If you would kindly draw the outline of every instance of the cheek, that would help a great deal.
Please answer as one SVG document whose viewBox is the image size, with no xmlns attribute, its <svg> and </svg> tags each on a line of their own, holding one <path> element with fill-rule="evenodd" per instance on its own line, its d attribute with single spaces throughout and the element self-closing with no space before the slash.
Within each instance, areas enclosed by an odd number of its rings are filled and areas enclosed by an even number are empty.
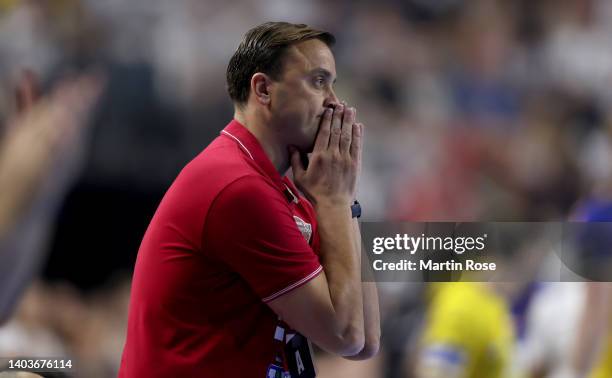
<svg viewBox="0 0 612 378">
<path fill-rule="evenodd" d="M 272 110 L 277 116 L 286 122 L 289 122 L 294 125 L 299 125 L 300 128 L 304 128 L 306 124 L 311 123 L 316 116 L 316 109 L 311 102 L 299 96 L 287 94 L 287 96 L 283 98 L 279 97 L 276 108 Z"/>
<path fill-rule="evenodd" d="M 291 134 L 290 138 L 301 144 L 307 144 L 315 139 L 320 123 L 320 116 L 323 105 L 324 99 L 316 93 L 314 93 L 307 88 L 296 86 L 289 90 L 283 88 L 276 92 L 275 101 L 273 103 L 273 111 L 279 124 L 286 126 L 291 130 Z"/>
</svg>

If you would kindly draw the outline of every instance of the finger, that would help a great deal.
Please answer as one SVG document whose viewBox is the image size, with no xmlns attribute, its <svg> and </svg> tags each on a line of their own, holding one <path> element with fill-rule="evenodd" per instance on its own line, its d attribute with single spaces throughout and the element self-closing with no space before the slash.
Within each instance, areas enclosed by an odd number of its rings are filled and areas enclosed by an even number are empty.
<svg viewBox="0 0 612 378">
<path fill-rule="evenodd" d="M 329 144 L 330 131 L 333 109 L 328 107 L 324 112 L 321 118 L 321 123 L 317 135 L 314 146 L 313 151 L 321 151 L 326 150 Z"/>
<path fill-rule="evenodd" d="M 295 147 L 291 146 L 289 149 L 289 151 L 291 155 L 291 165 L 294 177 L 298 177 L 302 175 L 305 171 L 300 158 L 300 154 L 299 152 Z"/>
<path fill-rule="evenodd" d="M 37 80 L 36 76 L 33 71 L 29 70 L 23 70 L 18 83 L 16 90 L 16 94 L 17 112 L 20 114 L 32 108 L 39 96 L 39 92 Z"/>
<path fill-rule="evenodd" d="M 352 139 L 350 149 L 350 154 L 353 160 L 359 162 L 361 158 L 361 152 L 363 144 L 363 125 L 360 123 L 354 123 L 352 126 Z"/>
<path fill-rule="evenodd" d="M 355 109 L 351 107 L 345 110 L 342 122 L 342 127 L 340 139 L 340 152 L 348 155 L 350 152 L 350 147 L 352 139 L 352 128 L 355 121 Z"/>
<path fill-rule="evenodd" d="M 360 134 L 359 143 L 359 148 L 358 161 L 361 162 L 364 148 L 364 140 L 365 130 L 364 132 L 365 127 L 363 123 L 358 123 L 359 127 L 359 136 Z"/>
<path fill-rule="evenodd" d="M 344 112 L 344 104 L 339 104 L 335 109 L 333 113 L 330 133 L 328 149 L 335 150 L 339 149 L 339 143 L 341 132 L 342 123 L 342 119 Z"/>
</svg>

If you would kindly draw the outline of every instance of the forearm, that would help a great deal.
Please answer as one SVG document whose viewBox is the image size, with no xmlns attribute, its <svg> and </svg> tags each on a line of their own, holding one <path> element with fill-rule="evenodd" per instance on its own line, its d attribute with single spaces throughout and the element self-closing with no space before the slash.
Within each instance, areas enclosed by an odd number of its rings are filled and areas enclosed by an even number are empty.
<svg viewBox="0 0 612 378">
<path fill-rule="evenodd" d="M 370 358 L 374 356 L 378 353 L 380 342 L 380 315 L 377 289 L 370 266 L 362 266 L 362 270 L 365 275 L 362 286 L 364 321 L 364 326 L 365 342 L 364 347 L 357 355 L 345 357 L 350 360 L 362 360 Z M 354 241 L 356 248 L 361 257 L 361 234 L 358 221 L 354 218 L 353 223 Z"/>
<path fill-rule="evenodd" d="M 29 156 L 21 153 L 16 148 L 24 146 L 25 142 L 34 142 L 32 141 L 24 140 L 23 134 L 27 137 L 23 130 L 16 130 L 22 135 L 17 135 L 18 139 L 11 135 L 10 144 L 5 144 L 0 147 L 0 186 L 3 192 L 0 198 L 0 240 L 16 222 L 19 215 L 33 198 L 36 190 L 42 180 L 40 177 L 46 164 L 41 164 L 44 160 L 39 151 L 43 149 L 38 145 Z"/>
<path fill-rule="evenodd" d="M 363 349 L 364 329 L 364 320 L 363 301 L 361 285 L 361 271 L 360 256 L 354 241 L 354 233 L 350 209 L 348 206 L 341 206 L 318 204 L 317 209 L 317 214 L 321 244 L 320 252 L 321 256 L 321 262 L 324 268 L 337 326 L 337 332 L 340 337 L 356 339 L 355 343 L 362 346 L 349 355 L 353 355 Z"/>
</svg>

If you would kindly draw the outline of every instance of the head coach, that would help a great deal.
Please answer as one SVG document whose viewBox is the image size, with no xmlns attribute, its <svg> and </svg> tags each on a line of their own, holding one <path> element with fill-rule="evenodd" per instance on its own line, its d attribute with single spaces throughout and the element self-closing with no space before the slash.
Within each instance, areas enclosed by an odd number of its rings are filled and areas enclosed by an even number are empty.
<svg viewBox="0 0 612 378">
<path fill-rule="evenodd" d="M 339 101 L 332 88 L 336 78 L 335 61 L 330 48 L 336 39 L 331 34 L 300 24 L 269 22 L 249 30 L 227 66 L 228 92 L 235 105 L 234 118 L 213 142 L 181 171 L 161 202 L 147 230 L 139 250 L 132 284 L 127 333 L 119 377 L 284 377 L 299 378 L 315 376 L 309 341 L 329 352 L 351 359 L 366 359 L 377 353 L 380 334 L 378 300 L 374 283 L 361 283 L 359 205 L 355 198 L 362 153 L 363 125 L 356 122 L 356 110 Z M 295 183 L 283 175 L 292 167 Z"/>
</svg>

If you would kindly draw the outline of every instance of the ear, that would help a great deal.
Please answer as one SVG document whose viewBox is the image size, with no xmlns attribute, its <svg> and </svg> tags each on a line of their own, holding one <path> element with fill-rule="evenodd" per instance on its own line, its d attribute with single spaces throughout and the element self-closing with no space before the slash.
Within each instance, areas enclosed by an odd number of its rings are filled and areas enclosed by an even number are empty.
<svg viewBox="0 0 612 378">
<path fill-rule="evenodd" d="M 253 75 L 251 79 L 251 91 L 255 97 L 256 101 L 262 105 L 269 105 L 271 100 L 269 89 L 272 83 L 271 78 L 267 75 L 263 73 L 258 72 Z"/>
</svg>

